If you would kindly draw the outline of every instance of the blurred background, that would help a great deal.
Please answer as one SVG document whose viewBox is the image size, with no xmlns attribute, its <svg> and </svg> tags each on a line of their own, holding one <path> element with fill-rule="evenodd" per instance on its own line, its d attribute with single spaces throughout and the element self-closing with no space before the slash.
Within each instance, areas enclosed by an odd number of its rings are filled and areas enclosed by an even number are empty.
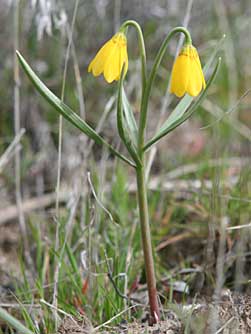
<svg viewBox="0 0 251 334">
<path fill-rule="evenodd" d="M 30 65 L 43 81 L 57 96 L 61 96 L 65 61 L 68 54 L 64 101 L 110 142 L 123 151 L 116 129 L 116 83 L 108 85 L 102 77 L 95 78 L 87 72 L 87 66 L 102 44 L 112 36 L 126 19 L 134 19 L 141 25 L 145 38 L 148 70 L 166 34 L 174 27 L 180 25 L 187 26 L 198 49 L 203 67 L 215 51 L 223 59 L 220 71 L 206 98 L 190 120 L 165 138 L 149 154 L 149 200 L 158 279 L 163 295 L 169 298 L 170 281 L 164 281 L 167 276 L 175 281 L 184 280 L 191 292 L 211 294 L 220 271 L 224 274 L 220 284 L 239 291 L 248 290 L 251 271 L 250 262 L 250 228 L 239 228 L 250 223 L 251 203 L 250 145 L 251 135 L 251 11 L 250 0 L 163 0 L 149 1 L 95 0 L 91 1 L 23 0 L 17 2 L 13 0 L 0 0 L 0 247 L 0 284 L 3 290 L 12 288 L 17 277 L 25 271 L 33 287 L 40 274 L 38 268 L 49 266 L 46 258 L 55 245 L 55 191 L 58 175 L 59 116 L 37 93 L 15 61 L 15 49 L 19 50 Z M 142 262 L 135 197 L 135 182 L 133 171 L 99 146 L 93 144 L 82 134 L 63 120 L 61 174 L 61 182 L 59 198 L 61 238 L 59 243 L 64 243 L 65 233 L 82 276 L 86 277 L 83 262 L 89 263 L 98 272 L 106 271 L 101 261 L 106 255 L 112 258 L 115 275 L 128 274 L 128 282 L 118 282 L 126 291 L 137 279 L 143 284 Z M 151 95 L 147 135 L 149 139 L 163 123 L 178 102 L 177 98 L 168 94 L 168 84 L 174 58 L 183 42 L 179 35 L 171 41 Z M 129 71 L 126 80 L 126 90 L 137 120 L 140 104 L 140 64 L 137 37 L 132 28 L 128 30 Z M 215 272 L 222 228 L 226 231 L 223 242 L 225 259 L 219 272 Z M 178 279 L 177 272 L 185 268 L 198 268 L 195 273 Z M 94 320 L 101 321 L 114 314 L 112 310 L 104 315 L 96 314 Z M 49 274 L 42 274 L 44 283 L 52 282 L 52 268 Z M 25 248 L 24 265 L 20 270 L 20 255 Z M 128 259 L 128 247 L 136 257 Z M 124 303 L 120 301 L 115 311 L 123 309 Z M 72 48 L 66 50 L 72 36 Z M 72 26 L 75 7 L 76 19 Z M 100 297 L 101 291 L 93 293 Z"/>
</svg>

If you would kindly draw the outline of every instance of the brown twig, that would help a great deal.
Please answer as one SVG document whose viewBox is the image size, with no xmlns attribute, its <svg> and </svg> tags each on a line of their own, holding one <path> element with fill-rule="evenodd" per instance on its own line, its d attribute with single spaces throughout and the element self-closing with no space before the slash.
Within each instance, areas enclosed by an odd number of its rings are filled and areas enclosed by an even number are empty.
<svg viewBox="0 0 251 334">
<path fill-rule="evenodd" d="M 48 194 L 39 197 L 33 198 L 23 201 L 23 213 L 26 214 L 32 211 L 44 208 L 49 206 L 55 203 L 56 197 L 55 192 Z M 4 208 L 0 210 L 0 226 L 8 222 L 17 218 L 19 213 L 19 211 L 17 205 L 11 205 L 10 207 Z M 60 193 L 59 197 L 59 201 L 61 202 L 65 202 L 69 198 L 69 194 L 67 192 L 63 193 Z"/>
</svg>

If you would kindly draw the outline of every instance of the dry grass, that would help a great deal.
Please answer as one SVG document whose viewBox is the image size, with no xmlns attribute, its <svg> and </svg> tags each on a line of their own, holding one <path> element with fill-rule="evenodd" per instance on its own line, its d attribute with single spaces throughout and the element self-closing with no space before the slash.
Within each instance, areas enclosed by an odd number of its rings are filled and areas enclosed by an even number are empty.
<svg viewBox="0 0 251 334">
<path fill-rule="evenodd" d="M 55 333 L 55 306 L 61 322 L 60 333 L 88 333 L 95 329 L 102 333 L 251 333 L 249 308 L 250 302 L 250 200 L 250 124 L 251 51 L 249 42 L 251 12 L 249 0 L 214 1 L 213 4 L 204 0 L 183 2 L 173 1 L 79 1 L 75 25 L 70 27 L 75 2 L 50 0 L 47 4 L 43 0 L 20 2 L 20 22 L 15 18 L 16 29 L 13 28 L 13 14 L 17 1 L 0 2 L 0 40 L 2 47 L 0 51 L 0 150 L 0 237 L 0 304 L 35 333 Z M 60 96 L 62 77 L 65 83 L 63 99 L 115 146 L 120 146 L 116 133 L 115 107 L 116 87 L 107 85 L 101 80 L 95 80 L 87 74 L 87 65 L 100 44 L 110 37 L 120 22 L 129 17 L 135 18 L 142 24 L 147 43 L 147 52 L 150 63 L 164 36 L 171 27 L 182 22 L 188 26 L 205 63 L 222 35 L 226 33 L 226 44 L 222 44 L 223 66 L 210 94 L 191 121 L 160 142 L 156 149 L 149 152 L 149 198 L 159 295 L 162 306 L 163 322 L 152 328 L 146 327 L 147 308 L 145 278 L 135 202 L 135 181 L 129 170 L 66 123 L 61 134 L 58 130 L 58 119 L 53 112 L 34 92 L 12 59 L 13 49 L 18 47 L 50 88 Z M 151 100 L 149 136 L 161 125 L 178 101 L 167 93 L 167 81 L 173 58 L 178 49 L 177 40 L 172 42 L 161 68 Z M 140 79 L 138 51 L 133 42 L 134 34 L 129 34 L 130 67 L 127 82 L 127 91 L 137 119 L 140 93 L 137 83 Z M 57 207 L 55 211 L 55 189 L 57 179 L 61 180 Z M 2 321 L 0 332 L 8 333 L 7 324 Z M 57 170 L 57 157 L 62 148 L 61 162 Z M 72 48 L 67 48 L 73 32 Z M 13 66 L 15 70 L 15 83 L 13 83 Z M 12 126 L 15 118 L 16 122 L 15 133 Z M 55 243 L 56 225 L 58 238 Z M 67 71 L 65 65 L 69 56 Z M 24 243 L 19 231 L 23 233 Z"/>
</svg>

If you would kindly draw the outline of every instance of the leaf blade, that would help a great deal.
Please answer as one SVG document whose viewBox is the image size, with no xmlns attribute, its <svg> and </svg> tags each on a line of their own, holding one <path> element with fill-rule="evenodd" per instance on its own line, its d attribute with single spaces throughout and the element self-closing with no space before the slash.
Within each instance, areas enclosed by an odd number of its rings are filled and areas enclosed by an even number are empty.
<svg viewBox="0 0 251 334">
<path fill-rule="evenodd" d="M 124 143 L 128 151 L 133 159 L 136 163 L 138 165 L 142 164 L 141 163 L 135 147 L 133 142 L 131 139 L 131 135 L 127 128 L 128 124 L 125 124 L 125 121 L 123 111 L 123 85 L 124 69 L 124 65 L 122 71 L 122 72 L 120 77 L 118 90 L 117 107 L 117 126 L 120 137 Z"/>
<path fill-rule="evenodd" d="M 128 100 L 123 86 L 122 87 L 122 103 L 126 122 L 134 144 L 137 145 L 138 131 L 138 127 L 134 116 L 133 111 L 130 104 Z"/>
<path fill-rule="evenodd" d="M 40 94 L 42 96 L 46 99 L 49 104 L 53 106 L 56 111 L 58 112 L 66 119 L 81 131 L 98 144 L 106 146 L 110 151 L 122 160 L 126 162 L 132 166 L 135 167 L 134 163 L 129 160 L 121 154 L 116 150 L 108 143 L 93 129 L 83 120 L 69 107 L 64 103 L 51 91 L 49 89 L 39 78 L 31 68 L 20 53 L 16 51 L 17 56 L 20 63 L 22 67 L 26 74 L 37 90 Z"/>
</svg>

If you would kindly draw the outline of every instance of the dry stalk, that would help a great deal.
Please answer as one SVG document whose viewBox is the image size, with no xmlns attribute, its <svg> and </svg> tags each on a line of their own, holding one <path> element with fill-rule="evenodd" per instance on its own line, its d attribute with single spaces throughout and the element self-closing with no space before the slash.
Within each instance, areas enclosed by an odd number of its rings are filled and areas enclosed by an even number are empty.
<svg viewBox="0 0 251 334">
<path fill-rule="evenodd" d="M 59 142 L 58 147 L 58 161 L 57 176 L 56 195 L 57 193 L 56 202 L 56 226 L 55 249 L 55 253 L 58 253 L 59 247 L 60 247 L 59 242 L 59 226 L 60 222 L 59 207 L 60 182 L 61 178 L 61 171 L 62 149 L 62 143 L 63 121 L 61 114 L 59 120 L 59 139 L 58 137 Z M 75 22 L 79 3 L 79 0 L 76 0 L 74 10 L 71 27 L 71 32 L 66 52 L 64 68 L 62 85 L 61 98 L 62 102 L 64 100 L 66 79 L 68 63 L 70 54 L 71 47 Z M 58 262 L 55 267 L 54 282 L 53 300 L 55 324 L 56 330 L 58 326 L 57 302 L 58 280 L 59 275 L 60 263 Z"/>
<path fill-rule="evenodd" d="M 16 56 L 16 52 L 19 48 L 19 31 L 20 5 L 20 1 L 16 0 L 14 3 L 14 46 L 13 50 L 14 70 L 14 114 L 15 130 L 15 134 L 17 137 L 20 133 L 20 77 L 18 61 Z M 18 211 L 18 216 L 20 229 L 24 245 L 25 260 L 30 268 L 31 270 L 33 267 L 32 261 L 29 250 L 29 245 L 27 235 L 27 231 L 25 219 L 23 211 L 22 199 L 21 188 L 21 161 L 20 150 L 16 149 L 15 154 L 15 185 L 16 189 L 15 191 L 16 199 L 16 203 Z"/>
</svg>

